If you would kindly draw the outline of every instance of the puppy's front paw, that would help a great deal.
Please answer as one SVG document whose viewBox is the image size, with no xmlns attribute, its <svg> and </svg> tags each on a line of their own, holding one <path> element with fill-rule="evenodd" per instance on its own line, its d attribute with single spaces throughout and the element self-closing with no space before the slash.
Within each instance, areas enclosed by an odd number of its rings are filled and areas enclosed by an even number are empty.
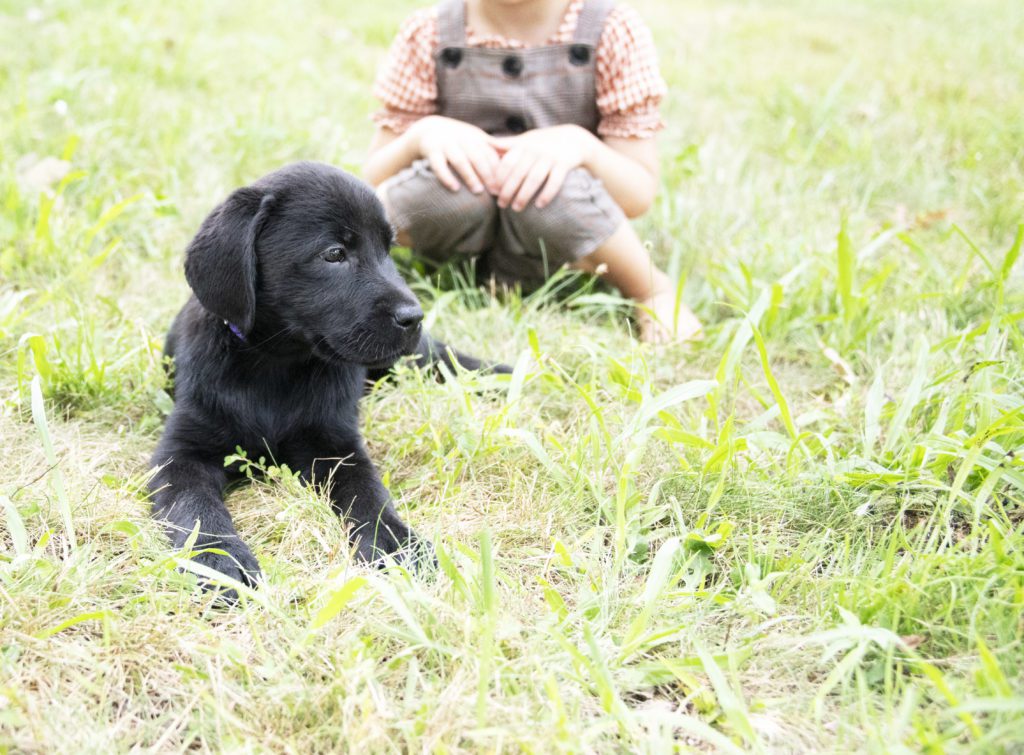
<svg viewBox="0 0 1024 755">
<path fill-rule="evenodd" d="M 372 533 L 360 531 L 353 533 L 357 559 L 379 568 L 385 567 L 388 563 L 389 558 L 400 564 L 417 571 L 426 566 L 436 565 L 436 557 L 432 546 L 429 541 L 422 539 L 401 522 L 396 522 L 386 527 L 382 525 Z"/>
<path fill-rule="evenodd" d="M 436 571 L 438 567 L 438 561 L 434 547 L 428 540 L 421 539 L 413 533 L 413 537 L 404 548 L 395 554 L 395 560 L 400 564 L 408 569 L 421 575 Z"/>
<path fill-rule="evenodd" d="M 358 559 L 367 563 L 376 564 L 402 550 L 411 535 L 411 531 L 402 524 L 393 524 L 389 526 L 382 523 L 372 530 L 365 526 L 352 530 L 351 536 L 355 546 L 355 554 Z"/>
<path fill-rule="evenodd" d="M 226 536 L 221 538 L 209 537 L 200 538 L 193 548 L 190 560 L 249 587 L 255 588 L 261 576 L 261 571 L 257 560 L 245 543 L 238 536 Z M 214 581 L 204 575 L 199 575 L 199 583 L 206 591 L 217 590 L 224 602 L 233 603 L 238 601 L 237 590 L 214 584 Z"/>
<path fill-rule="evenodd" d="M 515 369 L 512 366 L 501 363 L 485 363 L 481 370 L 489 374 L 512 375 Z"/>
</svg>

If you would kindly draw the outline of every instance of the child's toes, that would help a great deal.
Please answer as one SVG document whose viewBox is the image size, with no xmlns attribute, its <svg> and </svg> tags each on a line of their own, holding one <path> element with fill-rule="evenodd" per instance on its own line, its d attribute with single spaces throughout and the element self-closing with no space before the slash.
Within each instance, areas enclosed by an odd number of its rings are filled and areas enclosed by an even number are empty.
<svg viewBox="0 0 1024 755">
<path fill-rule="evenodd" d="M 703 328 L 701 322 L 689 308 L 681 304 L 677 305 L 674 295 L 670 294 L 654 295 L 637 307 L 637 322 L 639 329 L 639 336 L 642 341 L 659 344 L 673 342 L 684 342 L 703 339 Z"/>
<path fill-rule="evenodd" d="M 670 342 L 673 338 L 670 330 L 658 320 L 642 310 L 637 313 L 636 320 L 638 328 L 638 335 L 640 340 L 647 343 L 662 344 Z"/>
<path fill-rule="evenodd" d="M 693 312 L 684 306 L 680 310 L 676 319 L 675 338 L 678 341 L 695 341 L 703 339 L 704 333 L 702 324 Z"/>
</svg>

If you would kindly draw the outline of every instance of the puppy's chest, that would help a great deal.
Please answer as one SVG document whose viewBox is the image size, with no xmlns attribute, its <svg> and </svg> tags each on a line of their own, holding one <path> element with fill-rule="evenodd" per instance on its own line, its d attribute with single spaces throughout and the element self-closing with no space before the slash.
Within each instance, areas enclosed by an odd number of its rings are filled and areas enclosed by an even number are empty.
<svg viewBox="0 0 1024 755">
<path fill-rule="evenodd" d="M 240 441 L 260 444 L 264 442 L 278 443 L 300 434 L 321 430 L 334 432 L 354 429 L 357 423 L 359 378 L 323 365 L 311 369 L 277 370 L 248 369 L 231 376 L 225 380 L 224 402 L 220 409 L 228 423 L 235 426 L 243 437 Z"/>
</svg>

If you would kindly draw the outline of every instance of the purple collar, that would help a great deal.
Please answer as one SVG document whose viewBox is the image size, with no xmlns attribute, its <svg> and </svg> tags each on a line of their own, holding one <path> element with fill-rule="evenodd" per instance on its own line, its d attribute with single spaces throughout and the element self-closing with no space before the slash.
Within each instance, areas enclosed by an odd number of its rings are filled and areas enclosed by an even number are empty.
<svg viewBox="0 0 1024 755">
<path fill-rule="evenodd" d="M 246 339 L 244 334 L 238 326 L 226 320 L 223 321 L 228 327 L 231 332 L 241 341 L 245 344 Z"/>
</svg>

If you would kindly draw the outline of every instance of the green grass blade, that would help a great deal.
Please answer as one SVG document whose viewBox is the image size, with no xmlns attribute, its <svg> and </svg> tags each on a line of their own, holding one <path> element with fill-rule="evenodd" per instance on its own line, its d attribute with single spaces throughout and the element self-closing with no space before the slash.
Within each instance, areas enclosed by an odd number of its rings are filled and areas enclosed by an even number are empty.
<svg viewBox="0 0 1024 755">
<path fill-rule="evenodd" d="M 757 346 L 763 371 L 773 396 L 779 408 L 781 419 L 791 439 L 795 441 L 799 434 L 793 420 L 788 403 L 771 368 L 765 344 L 760 332 L 756 326 L 751 325 L 752 333 Z"/>
<path fill-rule="evenodd" d="M 696 654 L 700 660 L 703 670 L 707 674 L 720 706 L 726 719 L 734 730 L 743 738 L 746 744 L 752 751 L 759 752 L 763 751 L 763 747 L 756 732 L 751 723 L 747 707 L 739 693 L 735 691 L 712 656 L 699 642 L 695 647 Z"/>
<path fill-rule="evenodd" d="M 330 597 L 323 607 L 319 610 L 310 624 L 310 629 L 314 631 L 323 627 L 341 612 L 351 601 L 360 589 L 367 584 L 366 577 L 357 576 L 348 580 L 338 589 L 332 592 Z"/>
<path fill-rule="evenodd" d="M 854 293 L 854 281 L 856 257 L 848 232 L 847 220 L 843 218 L 837 240 L 837 270 L 839 299 L 844 323 L 848 329 L 856 314 L 856 303 Z"/>
<path fill-rule="evenodd" d="M 11 499 L 5 495 L 0 495 L 0 505 L 4 510 L 9 534 L 15 554 L 19 556 L 27 555 L 30 551 L 27 531 L 20 514 Z"/>
<path fill-rule="evenodd" d="M 76 547 L 76 538 L 70 502 L 66 490 L 64 476 L 59 464 L 53 445 L 45 412 L 45 406 L 38 374 L 31 382 L 31 400 L 32 416 L 50 468 L 60 514 L 63 524 L 67 541 L 67 547 L 72 550 Z"/>
<path fill-rule="evenodd" d="M 918 338 L 917 356 L 911 381 L 889 425 L 883 449 L 886 453 L 892 451 L 903 438 L 908 429 L 908 423 L 913 412 L 917 406 L 923 389 L 927 381 L 928 373 L 929 347 L 926 337 L 922 335 Z"/>
</svg>

